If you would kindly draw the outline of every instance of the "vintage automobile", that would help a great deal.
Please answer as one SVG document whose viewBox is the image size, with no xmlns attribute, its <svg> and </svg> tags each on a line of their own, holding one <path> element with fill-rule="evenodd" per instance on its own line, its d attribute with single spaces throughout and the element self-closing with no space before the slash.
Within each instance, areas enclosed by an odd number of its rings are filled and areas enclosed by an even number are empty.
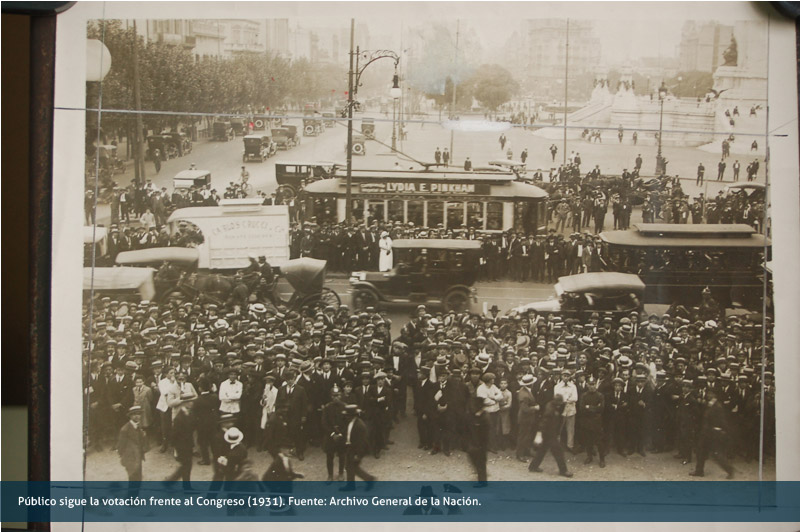
<svg viewBox="0 0 800 532">
<path fill-rule="evenodd" d="M 274 141 L 277 145 L 277 149 L 282 149 L 286 150 L 299 144 L 299 138 L 297 135 L 297 130 L 296 126 L 291 126 L 287 125 L 280 128 L 274 128 L 271 130 Z"/>
<path fill-rule="evenodd" d="M 236 118 L 231 118 L 230 123 L 233 130 L 235 136 L 245 136 L 249 134 L 249 123 L 247 119 L 240 117 L 234 117 Z"/>
<path fill-rule="evenodd" d="M 83 267 L 83 285 L 84 297 L 89 297 L 91 293 L 96 297 L 101 297 L 107 295 L 112 296 L 116 299 L 122 301 L 135 302 L 143 300 L 152 300 L 156 293 L 153 280 L 154 269 L 147 267 Z"/>
<path fill-rule="evenodd" d="M 173 179 L 173 189 L 188 189 L 192 187 L 202 187 L 211 184 L 211 173 L 207 170 L 184 170 L 176 174 Z"/>
<path fill-rule="evenodd" d="M 178 156 L 182 156 L 191 153 L 192 149 L 192 142 L 185 133 L 179 132 L 166 132 L 161 135 L 163 135 L 166 143 L 174 146 Z"/>
<path fill-rule="evenodd" d="M 146 158 L 150 160 L 154 160 L 157 158 L 165 161 L 179 156 L 178 148 L 170 135 L 166 134 L 158 134 L 156 135 L 149 135 L 146 140 L 147 144 Z"/>
<path fill-rule="evenodd" d="M 234 139 L 235 135 L 234 131 L 232 127 L 231 122 L 223 121 L 218 121 L 213 123 L 212 128 L 212 137 L 214 141 L 229 141 Z"/>
<path fill-rule="evenodd" d="M 356 134 L 354 132 L 352 139 L 352 155 L 366 155 L 366 138 L 364 135 Z M 345 144 L 345 154 L 347 151 L 347 147 Z"/>
<path fill-rule="evenodd" d="M 322 120 L 317 118 L 303 118 L 303 136 L 318 136 L 324 129 L 324 125 Z"/>
<path fill-rule="evenodd" d="M 268 117 L 261 115 L 255 115 L 253 118 L 253 127 L 254 131 L 262 131 L 268 128 L 270 124 L 270 120 Z"/>
<path fill-rule="evenodd" d="M 471 301 L 476 301 L 476 292 L 473 286 L 477 279 L 481 249 L 481 242 L 473 240 L 436 239 L 395 239 L 393 243 L 394 266 L 391 271 L 381 272 L 357 271 L 352 273 L 350 279 L 354 307 L 359 309 L 389 303 L 416 304 L 420 303 L 441 304 L 446 310 L 467 311 Z"/>
<path fill-rule="evenodd" d="M 324 161 L 326 162 L 283 162 L 275 164 L 275 170 L 276 180 L 278 184 L 277 193 L 284 201 L 290 200 L 295 197 L 302 189 L 304 184 L 334 176 L 336 169 L 337 163 Z"/>
<path fill-rule="evenodd" d="M 564 316 L 584 319 L 594 312 L 615 316 L 624 316 L 634 311 L 641 311 L 643 307 L 645 284 L 637 275 L 617 272 L 593 272 L 560 277 L 555 285 L 556 297 L 547 300 L 530 303 L 511 310 L 508 314 L 520 314 L 533 310 L 540 314 L 555 313 Z"/>
<path fill-rule="evenodd" d="M 115 174 L 124 172 L 124 164 L 117 156 L 117 146 L 113 145 L 101 145 L 97 147 L 98 156 L 101 169 L 104 169 Z"/>
<path fill-rule="evenodd" d="M 242 161 L 247 162 L 254 158 L 260 162 L 276 153 L 276 148 L 271 136 L 263 135 L 248 135 L 243 138 L 244 146 Z"/>
<path fill-rule="evenodd" d="M 335 120 L 336 115 L 332 112 L 323 112 L 322 114 L 325 127 L 334 127 L 336 123 Z"/>
<path fill-rule="evenodd" d="M 293 144 L 293 146 L 298 146 L 301 142 L 301 136 L 298 131 L 298 126 L 291 124 L 286 124 L 282 127 L 284 127 L 288 130 L 289 138 Z"/>
<path fill-rule="evenodd" d="M 361 122 L 361 131 L 363 135 L 367 138 L 374 138 L 375 132 L 375 122 L 373 118 L 363 118 Z"/>
<path fill-rule="evenodd" d="M 116 258 L 116 264 L 125 267 L 143 267 L 155 271 L 153 282 L 156 293 L 152 297 L 158 299 L 162 296 L 166 296 L 177 283 L 182 274 L 194 272 L 197 270 L 199 255 L 197 248 L 188 248 L 176 246 L 170 247 L 158 247 L 120 252 Z"/>
</svg>

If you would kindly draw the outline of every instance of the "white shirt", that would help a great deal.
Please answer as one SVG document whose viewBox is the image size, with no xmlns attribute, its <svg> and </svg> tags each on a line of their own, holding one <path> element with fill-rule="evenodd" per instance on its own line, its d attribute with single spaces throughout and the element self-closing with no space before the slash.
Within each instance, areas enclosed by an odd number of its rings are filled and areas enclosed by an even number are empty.
<svg viewBox="0 0 800 532">
<path fill-rule="evenodd" d="M 167 412 L 171 406 L 180 401 L 181 390 L 177 381 L 172 381 L 167 378 L 159 380 L 158 387 L 160 395 L 156 408 L 162 412 Z"/>
<path fill-rule="evenodd" d="M 347 436 L 346 443 L 349 444 L 351 443 L 351 433 L 355 422 L 355 418 L 349 422 L 347 430 Z"/>
<path fill-rule="evenodd" d="M 502 392 L 494 385 L 488 386 L 484 383 L 481 383 L 476 390 L 476 396 L 482 399 L 485 407 L 485 411 L 490 413 L 494 412 L 498 412 L 500 408 L 499 403 L 503 398 Z"/>
<path fill-rule="evenodd" d="M 554 395 L 560 395 L 564 398 L 565 406 L 563 413 L 564 417 L 576 415 L 577 411 L 576 405 L 578 398 L 577 388 L 573 382 L 567 382 L 559 381 L 554 388 Z"/>
<path fill-rule="evenodd" d="M 241 381 L 230 382 L 230 380 L 226 380 L 220 385 L 219 392 L 220 405 L 219 410 L 220 412 L 229 413 L 238 413 L 240 409 L 239 401 L 242 395 L 243 385 Z"/>
</svg>

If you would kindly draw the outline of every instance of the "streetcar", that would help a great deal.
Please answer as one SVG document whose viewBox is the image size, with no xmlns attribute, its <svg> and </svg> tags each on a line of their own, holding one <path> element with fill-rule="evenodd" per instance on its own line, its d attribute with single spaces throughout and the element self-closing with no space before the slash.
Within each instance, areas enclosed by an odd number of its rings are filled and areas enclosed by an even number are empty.
<svg viewBox="0 0 800 532">
<path fill-rule="evenodd" d="M 602 254 L 609 271 L 637 274 L 646 285 L 645 303 L 680 304 L 690 306 L 699 303 L 703 288 L 708 287 L 715 299 L 725 307 L 761 308 L 765 280 L 764 264 L 771 254 L 771 241 L 747 224 L 669 224 L 641 223 L 628 230 L 603 232 L 599 235 L 602 241 Z"/>
</svg>

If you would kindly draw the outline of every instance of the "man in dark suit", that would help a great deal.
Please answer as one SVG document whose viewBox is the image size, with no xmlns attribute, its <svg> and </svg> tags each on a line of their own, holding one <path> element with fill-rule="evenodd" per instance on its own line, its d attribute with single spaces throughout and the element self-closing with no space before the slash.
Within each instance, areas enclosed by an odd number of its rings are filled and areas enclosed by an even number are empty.
<svg viewBox="0 0 800 532">
<path fill-rule="evenodd" d="M 677 434 L 676 439 L 678 448 L 678 452 L 674 457 L 682 460 L 684 465 L 692 461 L 693 448 L 695 450 L 696 429 L 700 408 L 700 404 L 693 390 L 694 386 L 692 380 L 684 379 L 681 383 L 681 392 L 677 402 L 676 419 Z"/>
<path fill-rule="evenodd" d="M 296 373 L 291 369 L 285 373 L 286 383 L 278 392 L 276 400 L 276 409 L 281 411 L 286 422 L 289 436 L 295 454 L 300 461 L 304 460 L 304 454 L 307 442 L 307 437 L 304 429 L 311 406 L 306 390 L 295 382 Z"/>
<path fill-rule="evenodd" d="M 653 395 L 653 390 L 646 384 L 647 377 L 643 374 L 637 374 L 635 385 L 629 389 L 629 393 L 630 444 L 632 452 L 638 452 L 642 457 L 646 456 L 645 449 L 645 444 L 648 434 L 650 413 L 652 409 Z"/>
<path fill-rule="evenodd" d="M 372 483 L 376 480 L 374 476 L 363 470 L 360 465 L 362 459 L 369 451 L 370 447 L 367 426 L 358 416 L 358 406 L 352 404 L 345 407 L 347 422 L 344 433 L 345 441 L 345 451 L 347 484 L 339 490 L 342 491 L 355 491 L 355 477 L 357 476 L 368 482 L 367 489 L 371 489 Z"/>
<path fill-rule="evenodd" d="M 321 419 L 322 429 L 322 448 L 326 455 L 326 465 L 328 474 L 327 482 L 333 482 L 333 475 L 334 457 L 338 455 L 339 461 L 338 476 L 338 480 L 342 479 L 345 466 L 345 447 L 344 443 L 345 417 L 344 409 L 346 405 L 341 400 L 341 394 L 338 386 L 334 386 L 331 390 L 331 401 L 323 407 Z"/>
<path fill-rule="evenodd" d="M 529 471 L 534 472 L 543 472 L 540 466 L 548 450 L 552 453 L 557 463 L 559 470 L 559 475 L 569 478 L 573 476 L 568 470 L 564 456 L 563 446 L 559 437 L 562 425 L 562 416 L 565 404 L 562 395 L 555 395 L 553 399 L 548 402 L 543 413 L 538 433 L 535 441 L 538 445 L 533 458 L 529 466 Z"/>
<path fill-rule="evenodd" d="M 532 391 L 532 386 L 535 382 L 535 378 L 529 374 L 525 374 L 521 380 L 521 385 L 517 393 L 517 399 L 518 409 L 517 413 L 518 429 L 516 451 L 516 456 L 519 461 L 526 462 L 529 454 L 535 432 L 536 420 L 540 407 L 535 398 Z"/>
<path fill-rule="evenodd" d="M 206 378 L 202 377 L 198 383 L 198 389 L 199 395 L 193 406 L 193 411 L 195 418 L 197 433 L 197 441 L 201 456 L 200 465 L 208 465 L 211 463 L 209 454 L 216 425 L 218 414 L 219 399 L 217 395 L 210 392 L 210 384 Z"/>
<path fill-rule="evenodd" d="M 582 438 L 586 449 L 587 457 L 584 464 L 592 463 L 594 453 L 596 447 L 599 455 L 599 465 L 601 468 L 605 467 L 605 463 L 606 447 L 603 435 L 603 426 L 602 419 L 605 408 L 605 399 L 603 395 L 597 391 L 597 382 L 592 375 L 586 381 L 587 390 L 583 393 L 579 393 L 579 405 L 578 410 L 581 415 L 581 424 Z"/>
<path fill-rule="evenodd" d="M 131 392 L 132 381 L 125 373 L 124 365 L 120 362 L 118 362 L 115 369 L 115 375 L 111 380 L 107 382 L 107 388 L 108 400 L 111 406 L 114 425 L 115 430 L 119 428 L 126 423 L 126 417 L 125 413 L 127 408 L 132 405 L 128 404 L 129 399 L 132 397 Z"/>
<path fill-rule="evenodd" d="M 387 376 L 385 372 L 380 371 L 374 375 L 374 385 L 370 387 L 367 397 L 368 416 L 370 422 L 373 456 L 378 459 L 381 451 L 388 449 L 387 443 L 389 430 L 391 425 L 391 418 L 390 409 L 392 398 L 392 391 L 386 380 Z"/>
<path fill-rule="evenodd" d="M 426 368 L 420 368 L 416 385 L 414 389 L 414 410 L 417 417 L 417 423 L 419 442 L 418 448 L 425 450 L 430 450 L 434 443 L 434 428 L 433 421 L 436 416 L 436 402 L 433 395 L 438 391 L 438 385 L 429 380 L 430 370 Z"/>
<path fill-rule="evenodd" d="M 612 437 L 617 453 L 622 456 L 626 456 L 628 411 L 629 401 L 628 395 L 624 390 L 625 381 L 618 377 L 612 380 L 613 388 L 606 397 L 605 404 L 604 432 L 609 443 Z"/>
<path fill-rule="evenodd" d="M 187 490 L 191 490 L 190 478 L 192 466 L 195 428 L 194 419 L 191 413 L 190 406 L 195 399 L 194 397 L 183 401 L 177 408 L 177 413 L 173 419 L 171 436 L 176 459 L 179 464 L 178 468 L 164 480 L 168 482 L 173 482 L 181 478 L 183 483 L 183 489 Z"/>
<path fill-rule="evenodd" d="M 120 458 L 120 462 L 127 472 L 129 482 L 138 483 L 142 481 L 142 463 L 145 459 L 145 455 L 148 449 L 147 439 L 141 424 L 142 407 L 138 406 L 133 406 L 128 411 L 129 421 L 120 429 L 117 444 L 117 450 Z"/>
<path fill-rule="evenodd" d="M 704 477 L 704 463 L 710 456 L 727 472 L 727 479 L 732 479 L 734 475 L 734 469 L 728 461 L 726 455 L 729 442 L 729 426 L 725 411 L 717 397 L 718 393 L 714 388 L 708 388 L 706 393 L 707 405 L 703 414 L 702 428 L 698 448 L 698 456 L 695 470 L 689 473 L 691 476 Z"/>
</svg>

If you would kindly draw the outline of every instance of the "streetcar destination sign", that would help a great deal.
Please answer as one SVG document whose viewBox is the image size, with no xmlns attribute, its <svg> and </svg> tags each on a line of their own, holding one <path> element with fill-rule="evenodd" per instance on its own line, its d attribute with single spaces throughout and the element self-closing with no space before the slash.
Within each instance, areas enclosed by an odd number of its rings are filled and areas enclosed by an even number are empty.
<svg viewBox="0 0 800 532">
<path fill-rule="evenodd" d="M 410 182 L 394 181 L 396 182 L 374 183 L 364 183 L 360 184 L 360 193 L 367 193 L 427 194 L 449 194 L 488 195 L 490 192 L 490 185 L 486 184 L 462 183 L 436 182 Z"/>
</svg>

